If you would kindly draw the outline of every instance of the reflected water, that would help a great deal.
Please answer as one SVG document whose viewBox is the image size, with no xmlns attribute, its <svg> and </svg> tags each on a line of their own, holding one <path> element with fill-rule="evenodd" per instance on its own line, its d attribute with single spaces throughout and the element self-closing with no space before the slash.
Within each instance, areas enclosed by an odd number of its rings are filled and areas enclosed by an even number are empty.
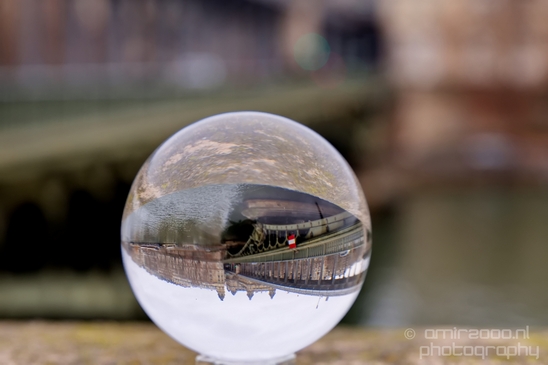
<svg viewBox="0 0 548 365">
<path fill-rule="evenodd" d="M 377 326 L 445 325 L 508 327 L 548 326 L 546 311 L 548 304 L 547 280 L 548 276 L 548 189 L 477 188 L 473 190 L 433 190 L 417 192 L 401 201 L 392 212 L 373 217 L 375 252 L 366 283 L 353 308 L 345 319 L 346 323 Z"/>
</svg>

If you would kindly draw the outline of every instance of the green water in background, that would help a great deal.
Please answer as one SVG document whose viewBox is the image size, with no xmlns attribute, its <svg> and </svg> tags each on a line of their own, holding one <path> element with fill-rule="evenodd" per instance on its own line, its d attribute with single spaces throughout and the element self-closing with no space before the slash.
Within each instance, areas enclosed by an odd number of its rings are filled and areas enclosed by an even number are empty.
<svg viewBox="0 0 548 365">
<path fill-rule="evenodd" d="M 437 190 L 419 191 L 403 199 L 389 212 L 373 216 L 373 250 L 371 266 L 364 288 L 354 306 L 345 319 L 345 323 L 375 326 L 448 325 L 520 327 L 548 326 L 548 190 L 505 188 L 477 188 L 473 190 Z"/>
</svg>

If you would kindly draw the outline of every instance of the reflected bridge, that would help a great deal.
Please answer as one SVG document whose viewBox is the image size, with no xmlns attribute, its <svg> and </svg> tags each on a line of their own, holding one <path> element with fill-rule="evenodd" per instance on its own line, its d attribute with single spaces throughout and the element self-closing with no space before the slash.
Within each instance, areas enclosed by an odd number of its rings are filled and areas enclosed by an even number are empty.
<svg viewBox="0 0 548 365">
<path fill-rule="evenodd" d="M 364 279 L 369 264 L 370 248 L 365 238 L 362 224 L 358 222 L 352 226 L 339 231 L 317 237 L 307 241 L 294 250 L 286 247 L 246 256 L 229 258 L 224 260 L 224 269 L 228 272 L 240 275 L 252 280 L 273 286 L 278 289 L 310 295 L 327 296 L 345 295 L 354 292 L 359 289 Z"/>
</svg>

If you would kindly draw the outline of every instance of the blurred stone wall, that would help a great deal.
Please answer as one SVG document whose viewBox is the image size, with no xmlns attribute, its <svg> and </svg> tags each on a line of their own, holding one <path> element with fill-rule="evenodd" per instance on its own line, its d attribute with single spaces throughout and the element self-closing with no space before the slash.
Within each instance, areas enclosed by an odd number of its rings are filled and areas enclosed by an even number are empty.
<svg viewBox="0 0 548 365">
<path fill-rule="evenodd" d="M 417 1 L 389 0 L 378 2 L 378 12 L 385 43 L 388 76 L 396 90 L 397 100 L 393 118 L 395 127 L 394 142 L 398 164 L 407 168 L 440 172 L 446 176 L 458 175 L 464 171 L 494 172 L 538 180 L 548 180 L 548 109 L 547 105 L 548 67 L 548 2 L 537 0 L 530 1 L 508 0 L 421 0 Z"/>
</svg>

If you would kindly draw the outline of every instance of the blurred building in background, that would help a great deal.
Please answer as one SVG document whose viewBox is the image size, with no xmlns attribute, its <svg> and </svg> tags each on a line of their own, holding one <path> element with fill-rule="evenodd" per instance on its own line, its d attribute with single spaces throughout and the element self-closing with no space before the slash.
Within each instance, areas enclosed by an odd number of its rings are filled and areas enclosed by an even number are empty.
<svg viewBox="0 0 548 365">
<path fill-rule="evenodd" d="M 224 86 L 253 85 L 269 80 L 286 77 L 303 70 L 317 70 L 330 60 L 329 66 L 354 70 L 370 68 L 377 57 L 375 28 L 372 24 L 370 2 L 339 1 L 223 0 L 99 0 L 95 1 L 77 0 L 3 0 L 0 6 L 0 82 L 3 98 L 12 99 L 18 95 L 50 98 L 59 94 L 65 97 L 104 97 L 110 95 L 168 92 L 179 90 L 208 90 Z"/>
<path fill-rule="evenodd" d="M 548 86 L 548 24 L 545 19 L 548 14 L 548 3 L 541 1 L 437 1 L 423 0 L 416 2 L 401 0 L 379 1 L 379 20 L 384 34 L 388 75 L 395 88 L 397 101 L 394 113 L 394 136 L 397 147 L 396 158 L 401 166 L 415 171 L 419 169 L 457 179 L 470 177 L 467 173 L 500 174 L 536 181 L 548 180 L 548 109 L 546 101 Z"/>
</svg>

